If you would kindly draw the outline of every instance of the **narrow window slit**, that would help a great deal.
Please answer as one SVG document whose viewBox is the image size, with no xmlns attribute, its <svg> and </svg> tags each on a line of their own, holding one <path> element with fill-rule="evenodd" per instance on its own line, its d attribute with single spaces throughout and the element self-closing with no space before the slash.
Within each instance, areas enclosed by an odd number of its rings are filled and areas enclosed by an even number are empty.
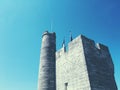
<svg viewBox="0 0 120 90">
<path fill-rule="evenodd" d="M 68 87 L 68 83 L 65 83 L 65 90 L 69 90 L 67 89 Z"/>
</svg>

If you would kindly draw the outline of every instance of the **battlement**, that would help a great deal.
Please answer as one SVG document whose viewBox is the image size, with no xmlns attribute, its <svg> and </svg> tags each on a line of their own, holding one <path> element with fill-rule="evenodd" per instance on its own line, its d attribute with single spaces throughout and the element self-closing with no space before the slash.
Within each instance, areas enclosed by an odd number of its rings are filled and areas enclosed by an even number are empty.
<svg viewBox="0 0 120 90">
<path fill-rule="evenodd" d="M 45 31 L 42 36 L 42 37 L 46 35 L 52 35 L 56 36 L 55 32 L 50 33 L 47 31 Z"/>
<path fill-rule="evenodd" d="M 83 47 L 85 51 L 87 48 L 92 49 L 99 52 L 103 51 L 108 52 L 109 52 L 109 51 L 107 46 L 100 43 L 95 43 L 95 41 L 84 36 L 85 35 L 80 35 L 74 39 L 70 42 L 68 44 L 66 47 L 63 47 L 57 51 L 56 52 L 56 57 L 61 57 L 59 56 L 66 54 L 64 53 L 69 53 L 73 51 L 71 50 L 73 50 L 77 47 Z M 68 50 L 65 49 L 68 48 Z"/>
<path fill-rule="evenodd" d="M 81 39 L 81 35 L 80 35 L 74 39 L 70 42 L 69 42 L 67 46 L 61 48 L 57 51 L 56 52 L 56 56 L 57 58 L 61 56 L 66 54 L 67 53 L 71 51 L 71 49 L 75 48 L 77 44 L 80 44 L 79 40 L 81 40 L 80 37 Z"/>
<path fill-rule="evenodd" d="M 108 50 L 108 47 L 100 43 L 97 43 L 96 46 L 99 50 Z"/>
<path fill-rule="evenodd" d="M 57 51 L 56 52 L 56 58 L 57 58 L 65 54 L 66 52 L 66 51 L 65 47 L 63 47 Z"/>
<path fill-rule="evenodd" d="M 85 35 L 80 35 L 74 39 L 73 40 L 71 35 L 71 40 L 67 45 L 67 46 L 63 44 L 62 48 L 57 51 L 56 50 L 56 36 L 55 32 L 51 33 L 50 33 L 47 31 L 45 31 L 42 36 L 42 41 L 40 57 L 40 65 L 38 85 L 38 90 L 65 90 L 65 88 L 69 90 L 104 90 L 117 90 L 117 87 L 114 78 L 114 67 L 111 56 L 110 55 L 108 47 L 104 45 L 99 43 L 95 43 L 95 41 L 84 36 Z"/>
<path fill-rule="evenodd" d="M 86 42 L 88 46 L 91 46 L 97 49 L 102 50 L 108 50 L 108 47 L 106 45 L 99 43 L 95 43 L 95 41 L 86 37 L 82 35 L 81 36 L 82 40 L 85 44 Z"/>
</svg>

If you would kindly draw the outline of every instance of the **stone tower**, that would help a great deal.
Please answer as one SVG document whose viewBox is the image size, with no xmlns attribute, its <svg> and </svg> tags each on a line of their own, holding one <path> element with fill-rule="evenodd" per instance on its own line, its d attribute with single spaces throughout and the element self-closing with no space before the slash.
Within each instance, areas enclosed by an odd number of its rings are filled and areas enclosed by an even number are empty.
<svg viewBox="0 0 120 90">
<path fill-rule="evenodd" d="M 68 45 L 68 49 L 67 52 L 65 47 L 64 47 L 57 51 L 56 54 L 56 82 L 57 90 L 117 90 L 116 84 L 114 78 L 114 66 L 109 52 L 108 47 L 102 44 L 95 44 L 95 42 L 93 40 L 89 39 L 82 35 L 79 36 L 71 41 Z"/>
<path fill-rule="evenodd" d="M 41 52 L 40 61 L 39 88 L 38 90 L 51 90 L 55 90 L 55 83 L 56 85 L 56 90 L 117 90 L 117 88 L 114 77 L 114 67 L 110 53 L 108 47 L 102 44 L 94 44 L 96 43 L 92 40 L 82 35 L 79 36 L 71 41 L 68 45 L 68 49 L 65 48 L 67 47 L 62 47 L 61 49 L 56 52 L 55 51 L 55 33 L 51 33 L 45 32 L 43 35 Z"/>
<path fill-rule="evenodd" d="M 41 48 L 40 61 L 39 77 L 38 86 L 38 90 L 56 90 L 56 77 L 55 73 L 56 74 L 55 70 L 56 68 L 55 69 L 56 65 L 55 59 L 56 45 L 56 37 L 55 33 L 50 33 L 46 31 L 46 33 L 45 31 L 42 37 L 42 44 Z"/>
</svg>

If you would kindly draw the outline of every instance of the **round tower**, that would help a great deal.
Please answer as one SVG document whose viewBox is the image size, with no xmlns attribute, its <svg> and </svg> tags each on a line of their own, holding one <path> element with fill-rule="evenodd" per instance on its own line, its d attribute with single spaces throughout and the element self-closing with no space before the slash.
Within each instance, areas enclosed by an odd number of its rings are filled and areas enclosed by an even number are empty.
<svg viewBox="0 0 120 90">
<path fill-rule="evenodd" d="M 43 33 L 42 38 L 42 43 L 40 57 L 40 62 L 39 77 L 38 86 L 38 90 L 56 90 L 56 74 L 55 76 L 56 72 L 55 71 L 56 67 L 55 69 L 56 65 L 55 60 L 56 44 L 56 34 L 54 33 L 50 33 L 47 31 Z"/>
</svg>

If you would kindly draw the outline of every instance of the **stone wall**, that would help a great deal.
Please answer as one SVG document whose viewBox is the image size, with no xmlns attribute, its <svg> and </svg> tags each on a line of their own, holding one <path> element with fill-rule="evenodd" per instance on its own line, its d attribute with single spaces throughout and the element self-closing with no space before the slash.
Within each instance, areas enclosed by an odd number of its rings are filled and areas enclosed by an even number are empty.
<svg viewBox="0 0 120 90">
<path fill-rule="evenodd" d="M 109 51 L 107 46 L 100 44 L 95 44 L 95 42 L 94 41 L 89 39 L 84 36 L 82 36 L 82 41 L 84 49 L 85 60 L 86 60 L 88 72 L 90 83 L 92 90 L 117 90 L 116 84 L 114 78 L 114 67 Z"/>
<path fill-rule="evenodd" d="M 69 43 L 68 48 L 68 49 L 67 53 L 64 47 L 58 51 L 56 53 L 56 82 L 57 90 L 90 90 L 90 85 L 88 75 L 88 73 L 85 60 L 83 49 L 82 40 L 80 35 L 79 37 L 78 37 Z"/>
<path fill-rule="evenodd" d="M 89 39 L 82 35 L 80 35 L 68 44 L 68 50 L 67 52 L 65 47 L 56 52 L 56 80 L 57 90 L 117 90 L 116 84 L 114 78 L 114 67 L 109 51 L 107 46 L 100 44 L 95 44 L 95 42 L 93 40 Z"/>
</svg>

